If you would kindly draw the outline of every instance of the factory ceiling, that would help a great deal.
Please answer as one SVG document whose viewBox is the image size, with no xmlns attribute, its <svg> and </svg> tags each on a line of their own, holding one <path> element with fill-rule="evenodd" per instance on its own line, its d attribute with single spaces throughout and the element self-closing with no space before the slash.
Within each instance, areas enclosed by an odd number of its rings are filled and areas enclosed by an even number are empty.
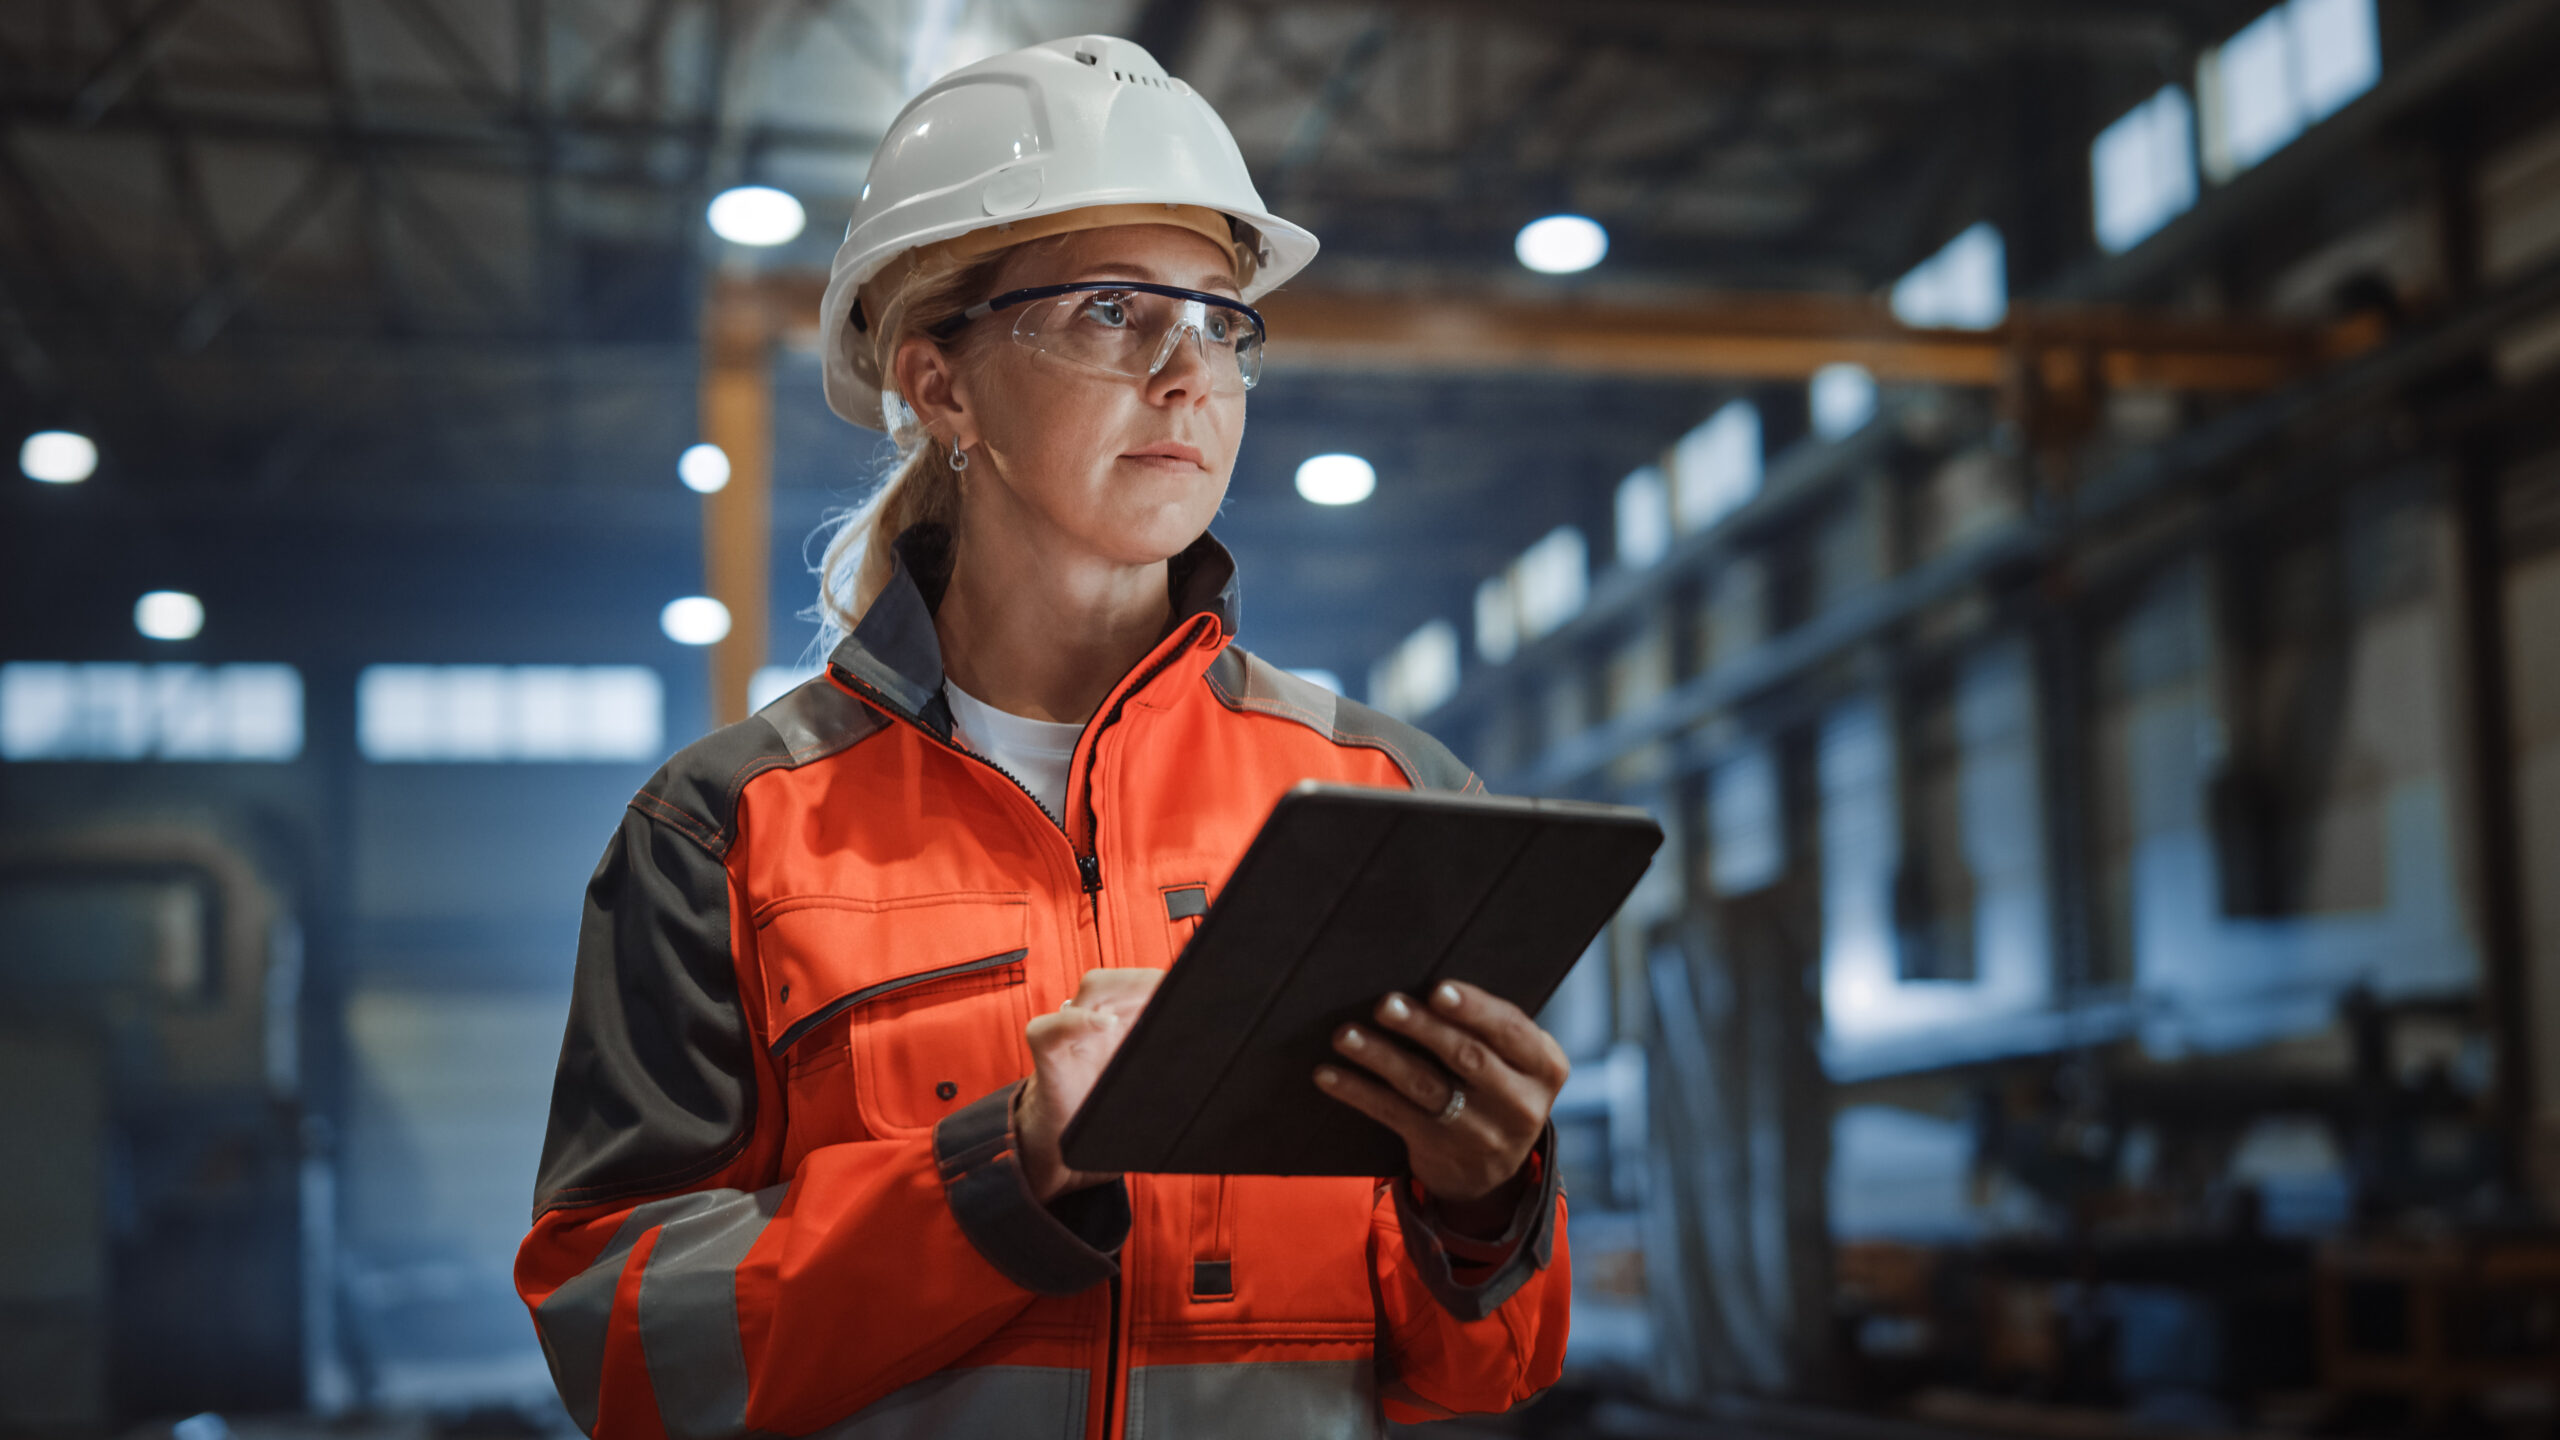
<svg viewBox="0 0 2560 1440">
<path fill-rule="evenodd" d="M 1267 200 L 1325 237 L 1309 287 L 1545 297 L 1596 289 L 1637 297 L 1742 290 L 1872 292 L 1975 219 L 2001 222 L 2021 292 L 2086 255 L 2085 147 L 2097 128 L 2263 7 L 2262 0 L 1814 0 L 1318 3 L 1271 0 L 604 0 L 21 0 L 0 9 L 0 421 L 88 428 L 118 461 L 126 496 L 153 511 L 447 506 L 458 492 L 518 506 L 619 496 L 672 503 L 668 454 L 687 441 L 704 279 L 719 266 L 821 271 L 879 134 L 905 97 L 952 64 L 1065 32 L 1125 33 L 1199 88 L 1230 122 Z M 1717 403 L 1711 382 L 1509 381 L 1417 376 L 1382 392 L 1315 377 L 1256 397 L 1257 434 L 1413 453 L 1430 506 L 1380 507 L 1343 565 L 1406 576 L 1442 605 L 1547 525 L 1602 512 L 1607 484 Z M 1254 517 L 1290 564 L 1354 541 L 1284 497 L 1286 456 L 1249 448 L 1230 515 Z M 806 202 L 811 223 L 796 242 L 751 256 L 717 240 L 703 222 L 708 197 L 736 183 L 775 184 Z M 1613 237 L 1603 270 L 1564 281 L 1529 275 L 1511 257 L 1523 221 L 1568 208 L 1599 218 Z M 1351 613 L 1329 661 L 1371 654 L 1420 617 Z M 1597 449 L 1555 429 L 1576 414 L 1611 437 Z M 1557 484 L 1577 454 L 1599 469 Z M 841 493 L 853 465 L 815 477 Z"/>
</svg>

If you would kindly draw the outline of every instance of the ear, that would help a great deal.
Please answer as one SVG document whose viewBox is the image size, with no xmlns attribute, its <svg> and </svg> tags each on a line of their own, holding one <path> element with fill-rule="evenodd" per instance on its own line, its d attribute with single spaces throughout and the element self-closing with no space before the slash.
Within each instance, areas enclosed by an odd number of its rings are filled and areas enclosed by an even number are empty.
<svg viewBox="0 0 2560 1440">
<path fill-rule="evenodd" d="M 900 344 L 893 358 L 893 376 L 896 388 L 925 431 L 940 445 L 972 448 L 979 442 L 967 402 L 963 380 L 950 355 L 927 337 L 911 335 Z"/>
</svg>

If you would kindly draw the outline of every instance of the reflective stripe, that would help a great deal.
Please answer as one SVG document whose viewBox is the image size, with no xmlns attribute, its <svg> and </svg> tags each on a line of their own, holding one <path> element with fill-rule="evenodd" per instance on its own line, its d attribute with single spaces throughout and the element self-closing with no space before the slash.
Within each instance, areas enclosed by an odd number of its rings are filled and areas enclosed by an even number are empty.
<svg viewBox="0 0 2560 1440">
<path fill-rule="evenodd" d="M 1386 1434 L 1373 1362 L 1364 1360 L 1144 1366 L 1129 1371 L 1127 1440 L 1179 1440 L 1183 1437 L 1216 1436 L 1225 1440 L 1361 1440 Z"/>
<path fill-rule="evenodd" d="M 638 1206 L 630 1213 L 595 1261 L 548 1296 L 535 1311 L 538 1333 L 565 1407 L 582 1432 L 592 1433 L 598 1418 L 603 1368 L 612 1309 L 625 1260 L 640 1236 L 656 1226 L 709 1210 L 737 1192 L 694 1192 Z"/>
<path fill-rule="evenodd" d="M 990 1366 L 944 1370 L 897 1390 L 835 1426 L 816 1433 L 809 1440 L 942 1440 L 946 1437 L 1023 1437 L 1027 1440 L 1073 1440 L 1084 1433 L 1089 1379 L 1084 1369 L 1023 1366 Z"/>
<path fill-rule="evenodd" d="M 712 1206 L 666 1223 L 642 1276 L 637 1302 L 639 1334 L 663 1428 L 671 1440 L 702 1440 L 739 1434 L 745 1427 L 748 1380 L 737 1315 L 736 1269 L 782 1202 L 787 1184 L 754 1192 L 722 1191 Z"/>
</svg>

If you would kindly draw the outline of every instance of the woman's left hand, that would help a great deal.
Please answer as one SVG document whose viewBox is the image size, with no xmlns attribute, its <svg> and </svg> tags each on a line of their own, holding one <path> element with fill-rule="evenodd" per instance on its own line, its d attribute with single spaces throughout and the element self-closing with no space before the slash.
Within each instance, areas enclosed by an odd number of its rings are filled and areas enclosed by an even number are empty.
<svg viewBox="0 0 2560 1440">
<path fill-rule="evenodd" d="M 1524 1163 L 1543 1132 L 1570 1067 L 1560 1044 L 1518 1007 L 1470 984 L 1448 982 L 1434 987 L 1427 1008 L 1402 995 L 1388 995 L 1375 1010 L 1376 1025 L 1348 1024 L 1334 1034 L 1335 1050 L 1358 1067 L 1319 1066 L 1315 1080 L 1326 1092 L 1390 1128 L 1405 1140 L 1413 1174 L 1447 1218 L 1468 1231 L 1501 1231 L 1518 1199 Z"/>
</svg>

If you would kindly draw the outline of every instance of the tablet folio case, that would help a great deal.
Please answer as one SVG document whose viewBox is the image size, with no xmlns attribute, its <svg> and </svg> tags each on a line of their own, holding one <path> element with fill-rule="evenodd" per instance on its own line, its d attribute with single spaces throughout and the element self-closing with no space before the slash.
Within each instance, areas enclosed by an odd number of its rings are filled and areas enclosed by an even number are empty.
<svg viewBox="0 0 2560 1440">
<path fill-rule="evenodd" d="M 1394 1133 L 1321 1092 L 1311 1079 L 1317 1064 L 1340 1061 L 1330 1035 L 1393 990 L 1419 997 L 1443 978 L 1469 981 L 1536 1014 L 1640 878 L 1663 834 L 1645 811 L 1595 804 L 1366 789 L 1306 782 L 1282 798 L 1061 1140 L 1067 1165 L 1093 1172 L 1396 1176 L 1407 1169 L 1403 1143 Z"/>
</svg>

